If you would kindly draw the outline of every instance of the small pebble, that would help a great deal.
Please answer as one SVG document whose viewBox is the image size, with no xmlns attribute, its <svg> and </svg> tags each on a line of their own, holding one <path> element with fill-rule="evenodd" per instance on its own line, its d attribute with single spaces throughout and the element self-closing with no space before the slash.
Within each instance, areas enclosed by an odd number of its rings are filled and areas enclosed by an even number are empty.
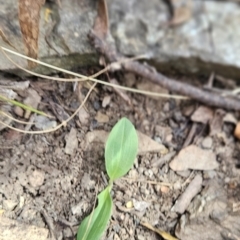
<svg viewBox="0 0 240 240">
<path fill-rule="evenodd" d="M 185 107 L 184 107 L 183 111 L 183 115 L 187 117 L 191 117 L 189 116 L 193 113 L 194 109 L 194 105 L 189 106 Z"/>
<path fill-rule="evenodd" d="M 88 124 L 89 120 L 89 113 L 83 108 L 82 107 L 79 111 L 78 116 L 79 114 L 79 119 L 80 123 L 84 125 Z"/>
<path fill-rule="evenodd" d="M 166 136 L 166 142 L 171 142 L 173 138 L 173 136 L 174 135 L 170 134 Z"/>
<path fill-rule="evenodd" d="M 204 138 L 202 142 L 202 147 L 206 149 L 211 149 L 213 144 L 213 139 L 212 138 L 208 136 L 209 137 Z"/>
<path fill-rule="evenodd" d="M 170 110 L 170 106 L 169 102 L 167 102 L 164 104 L 163 111 L 165 112 L 169 112 Z"/>
<path fill-rule="evenodd" d="M 19 206 L 20 210 L 24 205 L 25 201 L 25 198 L 22 196 L 20 196 L 19 201 Z"/>
<path fill-rule="evenodd" d="M 147 202 L 143 201 L 138 201 L 134 199 L 133 200 L 133 205 L 135 209 L 136 210 L 140 212 L 145 211 L 151 204 Z"/>
<path fill-rule="evenodd" d="M 240 139 L 240 122 L 238 122 L 235 128 L 234 135 L 237 139 Z"/>
<path fill-rule="evenodd" d="M 237 124 L 237 120 L 233 114 L 229 113 L 228 113 L 224 116 L 223 121 L 228 123 Z"/>
<path fill-rule="evenodd" d="M 105 123 L 109 122 L 109 117 L 107 115 L 100 112 L 98 112 L 95 118 L 99 123 Z"/>
<path fill-rule="evenodd" d="M 139 177 L 138 174 L 137 170 L 135 169 L 131 169 L 129 172 L 129 177 L 133 179 L 137 179 Z"/>
<path fill-rule="evenodd" d="M 17 106 L 14 107 L 14 112 L 17 116 L 22 117 L 23 117 L 24 113 L 24 111 L 21 107 Z"/>
<path fill-rule="evenodd" d="M 114 234 L 114 238 L 112 239 L 116 240 L 120 240 L 119 236 L 117 235 L 119 234 Z"/>
<path fill-rule="evenodd" d="M 185 118 L 183 117 L 181 112 L 179 111 L 177 111 L 173 113 L 173 117 L 175 121 L 180 122 L 185 120 Z"/>
<path fill-rule="evenodd" d="M 108 106 L 111 100 L 111 97 L 109 96 L 105 96 L 102 102 L 102 107 L 105 108 Z"/>
<path fill-rule="evenodd" d="M 230 178 L 228 177 L 227 176 L 224 180 L 225 183 L 229 183 L 230 182 Z"/>
<path fill-rule="evenodd" d="M 156 167 L 154 167 L 151 169 L 153 173 L 154 174 L 156 175 L 158 172 L 158 168 Z"/>
<path fill-rule="evenodd" d="M 216 175 L 216 171 L 212 170 L 207 170 L 209 171 L 204 171 L 203 174 L 204 179 L 214 179 L 212 178 L 216 177 L 217 173 Z"/>
<path fill-rule="evenodd" d="M 169 191 L 169 187 L 165 186 L 161 186 L 160 190 L 161 190 L 162 193 L 167 194 Z"/>
<path fill-rule="evenodd" d="M 37 188 L 39 187 L 44 183 L 45 173 L 41 171 L 36 170 L 34 171 L 33 171 L 31 175 L 28 178 L 29 182 L 32 187 Z"/>
<path fill-rule="evenodd" d="M 90 127 L 91 132 L 92 131 L 96 128 L 98 127 L 98 123 L 94 118 L 91 122 Z"/>
<path fill-rule="evenodd" d="M 149 175 L 149 173 L 147 169 L 144 171 L 144 175 L 148 177 Z"/>
<path fill-rule="evenodd" d="M 162 141 L 160 137 L 156 136 L 154 137 L 154 141 L 158 142 L 158 143 L 162 144 Z"/>
<path fill-rule="evenodd" d="M 175 182 L 173 186 L 174 190 L 178 190 L 182 188 L 182 184 L 178 181 L 176 183 Z"/>
<path fill-rule="evenodd" d="M 147 197 L 150 193 L 151 192 L 147 189 L 145 189 L 144 193 Z"/>
<path fill-rule="evenodd" d="M 100 109 L 100 105 L 99 101 L 94 101 L 93 106 L 96 111 L 98 111 Z"/>
<path fill-rule="evenodd" d="M 139 174 L 143 174 L 144 170 L 144 168 L 143 167 L 139 167 L 138 170 Z"/>
<path fill-rule="evenodd" d="M 152 170 L 150 168 L 148 171 L 148 175 L 151 179 L 153 176 L 154 175 Z"/>
<path fill-rule="evenodd" d="M 185 178 L 189 177 L 190 173 L 191 173 L 190 170 L 184 170 L 182 171 L 177 171 L 176 173 L 180 176 Z"/>
<path fill-rule="evenodd" d="M 154 188 L 158 195 L 159 193 L 161 196 L 161 186 L 159 185 L 155 185 Z"/>
<path fill-rule="evenodd" d="M 133 208 L 133 202 L 132 201 L 128 201 L 126 204 L 126 208 L 130 209 Z"/>
</svg>

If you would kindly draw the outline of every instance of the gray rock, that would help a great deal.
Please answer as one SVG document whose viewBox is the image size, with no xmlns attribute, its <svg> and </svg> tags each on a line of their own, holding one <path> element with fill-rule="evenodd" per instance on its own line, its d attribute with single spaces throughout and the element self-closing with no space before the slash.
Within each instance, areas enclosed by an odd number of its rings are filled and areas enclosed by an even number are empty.
<svg viewBox="0 0 240 240">
<path fill-rule="evenodd" d="M 97 63 L 96 53 L 89 44 L 87 35 L 90 29 L 92 28 L 96 14 L 96 1 L 92 0 L 74 1 L 61 0 L 61 6 L 60 8 L 52 2 L 44 5 L 41 10 L 40 32 L 39 39 L 39 59 L 58 67 L 62 67 L 65 69 L 69 69 L 75 66 L 85 66 L 90 64 Z M 0 28 L 4 33 L 6 37 L 17 49 L 20 53 L 24 54 L 24 48 L 18 18 L 18 4 L 13 0 L 6 1 L 0 0 L 1 10 L 0 16 L 1 20 Z M 22 75 L 22 70 L 21 72 L 2 54 L 0 54 L 0 70 L 11 72 Z M 55 71 L 57 71 L 40 66 L 39 66 L 33 70 L 43 74 L 48 74 Z M 21 58 L 10 54 L 11 58 L 17 63 L 24 67 L 27 67 L 27 62 Z M 47 23 L 45 17 L 45 11 L 48 7 L 52 12 L 49 17 Z M 0 45 L 11 49 L 5 42 L 0 37 Z M 55 22 L 57 22 L 54 27 L 52 33 L 50 30 Z M 45 39 L 46 35 L 50 44 L 50 46 Z"/>
<path fill-rule="evenodd" d="M 240 9 L 237 3 L 214 1 L 193 1 L 193 13 L 191 18 L 185 23 L 179 26 L 173 27 L 165 27 L 169 19 L 169 11 L 163 1 L 153 0 L 149 3 L 148 1 L 140 0 L 139 1 L 119 0 L 112 1 L 108 0 L 112 33 L 116 41 L 121 52 L 125 54 L 137 55 L 149 52 L 153 53 L 153 58 L 156 65 L 160 67 L 165 67 L 165 70 L 171 66 L 180 71 L 193 73 L 202 72 L 208 73 L 214 70 L 219 73 L 224 75 L 233 76 L 239 75 L 240 60 L 238 57 L 240 52 L 239 43 L 240 32 L 238 29 L 240 13 Z M 228 26 L 226 30 L 224 26 Z M 221 12 L 224 8 L 224 13 Z"/>
<path fill-rule="evenodd" d="M 57 126 L 57 122 L 56 121 L 52 121 L 48 118 L 44 116 L 43 116 L 39 115 L 41 116 L 36 116 L 35 120 L 35 124 L 36 128 L 44 130 L 53 128 Z"/>
<path fill-rule="evenodd" d="M 149 2 L 144 0 L 116 0 L 112 1 L 108 0 L 111 32 L 116 42 L 119 51 L 124 54 L 129 55 L 136 55 L 148 53 L 152 54 L 153 61 L 157 67 L 165 68 L 165 72 L 173 66 L 177 71 L 192 73 L 203 73 L 207 74 L 212 71 L 231 77 L 240 76 L 240 44 L 239 40 L 240 36 L 239 26 L 240 8 L 237 3 L 226 1 L 193 1 L 193 13 L 191 18 L 183 24 L 178 26 L 172 27 L 168 26 L 169 20 L 169 11 L 167 6 L 164 1 L 154 0 Z M 78 66 L 84 66 L 98 63 L 96 52 L 90 45 L 88 41 L 87 34 L 92 27 L 96 16 L 96 1 L 92 0 L 74 1 L 61 0 L 62 7 L 58 8 L 56 4 L 49 2 L 42 8 L 40 25 L 41 29 L 39 41 L 39 58 L 48 63 L 68 69 Z M 17 17 L 17 5 L 14 0 L 5 1 L 0 0 L 1 8 L 1 28 L 9 41 L 17 48 L 19 52 L 24 53 L 24 47 Z M 20 74 L 19 70 L 1 54 L 0 57 L 0 70 L 9 71 Z M 38 66 L 34 71 L 46 74 L 55 71 L 44 67 Z M 54 20 L 57 23 L 48 37 L 51 47 L 45 42 L 45 37 L 53 25 Z M 26 61 L 18 57 L 11 55 L 16 63 L 26 66 Z M 49 15 L 49 20 L 47 23 L 44 18 L 44 12 L 47 8 L 51 9 L 53 13 Z M 7 45 L 0 39 L 1 46 Z"/>
</svg>

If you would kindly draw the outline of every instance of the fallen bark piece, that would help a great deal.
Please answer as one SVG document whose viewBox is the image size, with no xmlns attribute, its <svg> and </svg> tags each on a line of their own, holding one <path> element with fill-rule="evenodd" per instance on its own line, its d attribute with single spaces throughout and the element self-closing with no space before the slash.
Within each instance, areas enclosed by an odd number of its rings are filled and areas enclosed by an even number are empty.
<svg viewBox="0 0 240 240">
<path fill-rule="evenodd" d="M 27 105 L 33 108 L 37 109 L 39 102 L 40 104 L 41 98 L 37 92 L 33 89 L 28 89 L 28 95 L 26 99 L 25 98 L 23 102 L 26 106 Z M 31 112 L 30 110 L 26 110 L 24 117 L 24 118 L 28 119 L 30 116 Z"/>
<path fill-rule="evenodd" d="M 167 89 L 172 92 L 178 93 L 199 101 L 210 106 L 217 107 L 234 110 L 240 110 L 240 103 L 237 99 L 225 97 L 216 93 L 210 93 L 192 85 L 178 81 L 174 79 L 169 78 L 159 73 L 152 67 L 147 66 L 138 62 L 128 61 L 123 61 L 123 54 L 118 53 L 115 45 L 111 42 L 106 40 L 106 38 L 101 38 L 92 31 L 91 30 L 89 37 L 91 41 L 93 46 L 102 54 L 104 54 L 110 63 L 116 62 L 121 60 L 123 69 L 129 72 L 134 73 L 142 77 Z M 141 51 L 147 52 L 142 47 L 141 46 Z M 123 38 L 121 38 L 121 42 L 124 42 Z M 128 26 L 133 24 L 127 24 Z"/>
<path fill-rule="evenodd" d="M 151 138 L 144 134 L 138 131 L 137 133 L 138 135 L 139 143 L 138 150 L 138 154 L 143 154 L 149 152 L 158 152 L 162 154 L 166 154 L 168 152 L 167 148 L 163 145 L 151 139 Z M 86 147 L 87 147 L 93 142 L 98 142 L 103 143 L 105 144 L 107 140 L 108 136 L 109 133 L 105 131 L 101 130 L 96 130 L 92 132 L 88 132 L 86 135 L 85 142 L 86 140 Z"/>
<path fill-rule="evenodd" d="M 176 153 L 177 152 L 173 151 L 168 153 L 162 157 L 157 159 L 158 160 L 152 161 L 152 167 L 156 167 L 160 168 L 165 164 L 169 162 L 176 154 Z"/>
<path fill-rule="evenodd" d="M 151 139 L 151 138 L 144 134 L 138 131 L 139 147 L 138 153 L 141 154 L 143 154 L 149 152 L 158 152 L 162 154 L 166 154 L 168 151 L 165 146 Z"/>
<path fill-rule="evenodd" d="M 194 122 L 199 122 L 205 124 L 207 123 L 213 118 L 214 114 L 213 110 L 209 108 L 204 106 L 199 106 L 201 107 L 198 107 L 191 117 L 191 120 Z"/>
<path fill-rule="evenodd" d="M 222 132 L 223 124 L 223 119 L 226 113 L 221 109 L 217 109 L 214 114 L 214 116 L 212 120 L 211 120 L 209 125 L 210 129 L 210 134 L 208 135 L 212 136 L 216 135 Z"/>
<path fill-rule="evenodd" d="M 0 217 L 0 239 L 3 240 L 11 240 L 15 239 L 22 240 L 47 240 L 48 238 L 48 230 L 44 228 L 39 228 L 35 226 L 27 225 L 23 223 L 3 217 Z"/>
<path fill-rule="evenodd" d="M 83 108 L 82 107 L 79 111 L 79 115 L 78 113 L 80 123 L 84 125 L 88 124 L 89 120 L 89 113 Z"/>
<path fill-rule="evenodd" d="M 237 124 L 237 120 L 233 114 L 232 113 L 228 113 L 224 116 L 223 121 L 223 122 L 232 123 L 233 124 Z"/>
<path fill-rule="evenodd" d="M 181 214 L 183 214 L 189 205 L 191 201 L 198 193 L 201 189 L 202 185 L 202 176 L 199 174 L 195 176 L 195 177 L 188 186 L 184 192 L 179 198 L 173 207 L 173 209 L 172 210 Z"/>
<path fill-rule="evenodd" d="M 107 115 L 100 112 L 98 112 L 95 118 L 99 123 L 105 123 L 109 122 L 109 117 Z"/>
<path fill-rule="evenodd" d="M 218 164 L 216 160 L 216 155 L 210 150 L 204 150 L 194 145 L 191 145 L 181 150 L 177 156 L 169 164 L 171 169 L 175 171 L 182 171 L 190 169 L 199 170 L 212 170 L 217 168 Z"/>
<path fill-rule="evenodd" d="M 169 23 L 170 25 L 175 26 L 180 25 L 184 23 L 189 21 L 190 20 L 192 16 L 193 6 L 192 0 L 188 0 L 180 1 L 176 0 L 172 0 L 170 1 L 173 7 L 173 16 Z"/>
</svg>

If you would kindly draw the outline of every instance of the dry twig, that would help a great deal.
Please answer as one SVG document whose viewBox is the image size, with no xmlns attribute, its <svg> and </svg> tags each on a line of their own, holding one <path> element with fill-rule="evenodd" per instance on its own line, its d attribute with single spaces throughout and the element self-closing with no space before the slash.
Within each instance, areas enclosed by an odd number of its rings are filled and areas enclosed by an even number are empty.
<svg viewBox="0 0 240 240">
<path fill-rule="evenodd" d="M 167 77 L 156 71 L 155 69 L 145 65 L 138 62 L 129 62 L 127 61 L 122 63 L 122 67 L 123 69 L 141 76 L 171 91 L 179 94 L 184 95 L 210 106 L 223 108 L 230 110 L 240 110 L 240 101 L 232 98 L 228 98 L 214 93 L 210 93 L 196 87 Z M 112 63 L 120 60 L 122 61 L 124 57 L 117 52 L 114 44 L 110 43 L 104 39 L 100 39 L 94 32 L 90 32 L 89 36 L 91 40 L 94 47 L 102 54 L 108 59 L 108 61 Z"/>
</svg>

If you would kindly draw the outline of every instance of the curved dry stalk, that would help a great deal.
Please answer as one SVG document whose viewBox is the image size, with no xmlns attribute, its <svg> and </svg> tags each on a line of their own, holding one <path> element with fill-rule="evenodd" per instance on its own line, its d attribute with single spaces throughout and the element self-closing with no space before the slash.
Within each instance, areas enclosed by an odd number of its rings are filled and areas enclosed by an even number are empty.
<svg viewBox="0 0 240 240">
<path fill-rule="evenodd" d="M 31 125 L 35 123 L 33 122 L 27 122 L 19 120 L 15 118 L 10 115 L 9 115 L 6 113 L 0 110 L 0 114 L 3 115 L 16 122 L 27 125 Z"/>
<path fill-rule="evenodd" d="M 75 73 L 71 71 L 62 69 L 35 59 L 28 57 L 24 55 L 11 50 L 4 47 L 0 46 L 1 49 L 4 54 L 8 59 L 10 61 L 16 66 L 26 72 L 30 74 L 44 78 L 47 78 L 52 80 L 63 81 L 70 81 L 72 82 L 89 80 L 95 82 L 108 86 L 109 86 L 131 92 L 147 95 L 159 97 L 171 98 L 176 99 L 188 99 L 190 98 L 178 95 L 162 94 L 153 92 L 140 90 L 119 85 L 107 82 L 94 78 L 109 69 L 111 69 L 111 66 L 113 66 L 118 63 L 125 63 L 129 61 L 131 61 L 131 59 L 125 59 L 118 62 L 115 62 L 105 68 L 97 73 L 91 76 L 85 76 L 81 74 Z M 63 79 L 59 80 L 58 78 L 50 77 L 43 75 L 35 73 L 22 67 L 14 62 L 5 52 L 6 51 L 15 55 L 21 57 L 25 59 L 30 60 L 44 66 L 48 67 L 52 69 L 72 75 L 78 78 L 80 79 L 67 79 L 69 80 Z"/>
<path fill-rule="evenodd" d="M 89 90 L 86 96 L 81 104 L 78 108 L 68 119 L 64 121 L 60 124 L 53 128 L 44 130 L 36 131 L 28 131 L 19 129 L 11 126 L 7 124 L 0 120 L 0 124 L 2 124 L 7 127 L 13 130 L 23 133 L 34 134 L 38 134 L 49 133 L 57 130 L 63 126 L 67 126 L 66 125 L 79 111 L 84 105 L 88 98 L 90 94 L 94 88 L 97 84 L 98 83 L 94 83 L 90 89 Z"/>
</svg>

